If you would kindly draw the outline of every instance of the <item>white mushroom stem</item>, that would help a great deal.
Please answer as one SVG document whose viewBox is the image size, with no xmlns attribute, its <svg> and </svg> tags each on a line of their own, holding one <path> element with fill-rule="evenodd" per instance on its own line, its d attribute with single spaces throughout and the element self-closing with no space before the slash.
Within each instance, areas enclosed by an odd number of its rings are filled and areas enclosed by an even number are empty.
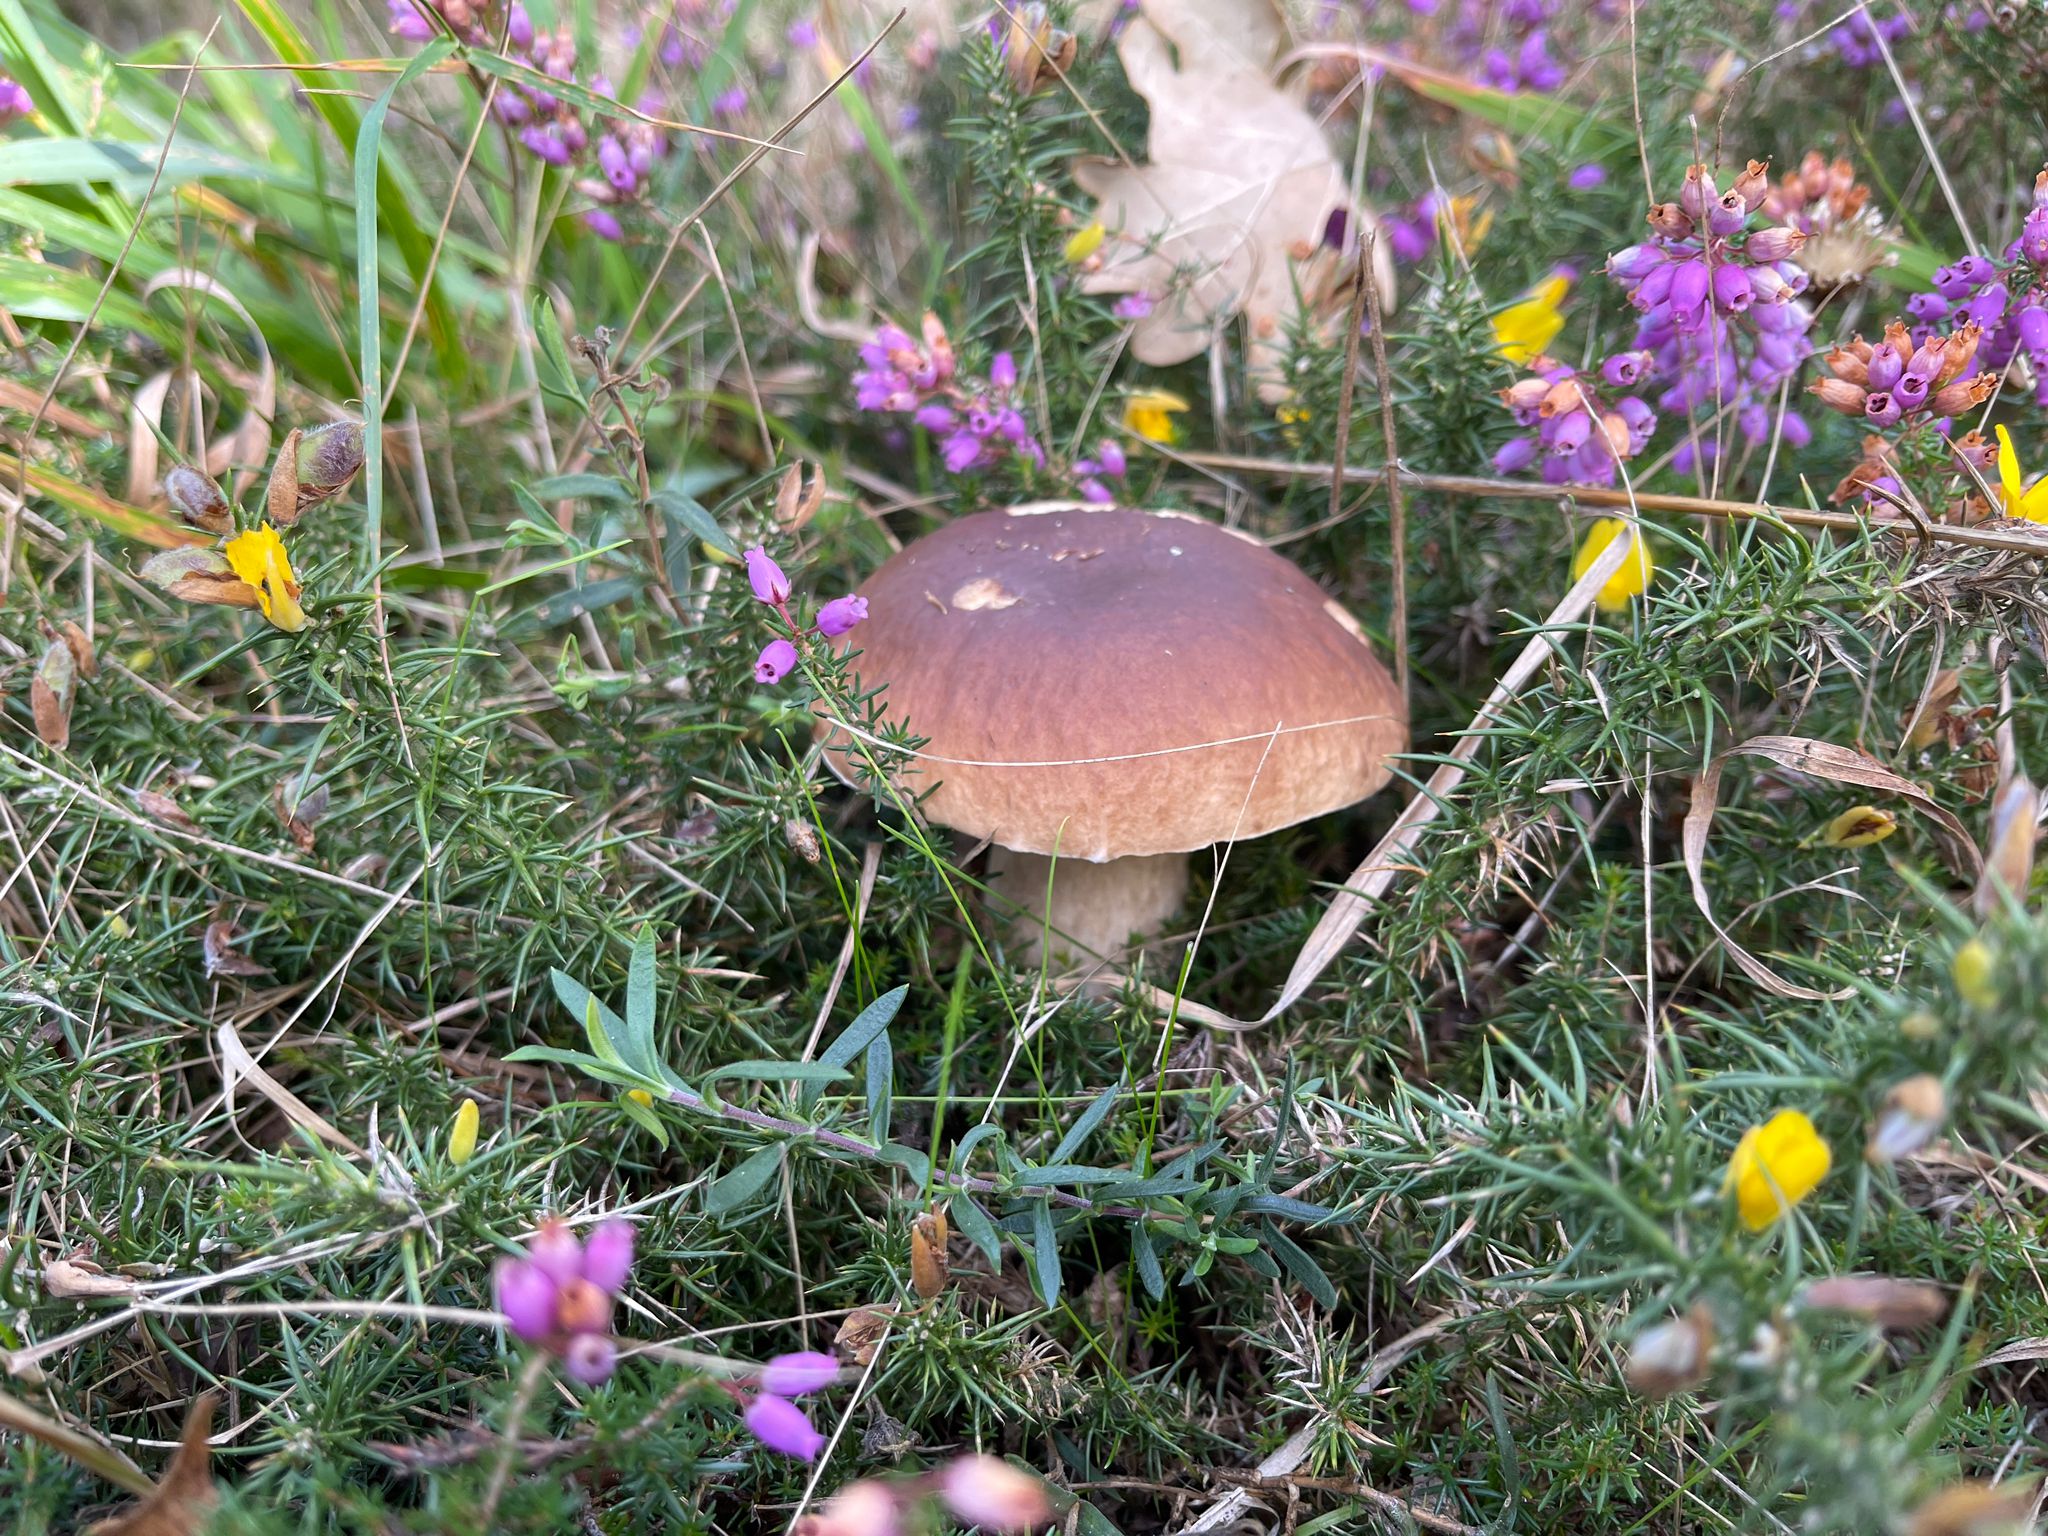
<svg viewBox="0 0 2048 1536">
<path fill-rule="evenodd" d="M 989 852 L 988 871 L 993 890 L 1021 910 L 1007 928 L 1009 948 L 1014 962 L 1034 966 L 1044 955 L 1110 959 L 1128 947 L 1134 936 L 1140 944 L 1155 936 L 1181 905 L 1188 885 L 1189 865 L 1187 853 L 1134 856 L 1097 863 L 1068 858 L 1057 859 L 995 847 Z"/>
</svg>

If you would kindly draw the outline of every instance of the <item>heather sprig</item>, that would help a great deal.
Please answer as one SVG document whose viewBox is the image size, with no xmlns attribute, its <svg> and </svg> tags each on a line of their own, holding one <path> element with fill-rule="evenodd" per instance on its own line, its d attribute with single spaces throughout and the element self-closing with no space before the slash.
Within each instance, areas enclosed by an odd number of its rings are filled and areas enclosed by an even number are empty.
<svg viewBox="0 0 2048 1536">
<path fill-rule="evenodd" d="M 860 350 L 861 369 L 854 374 L 855 402 L 860 410 L 909 415 L 917 426 L 937 438 L 944 469 L 956 475 L 987 469 L 1003 458 L 1016 457 L 1037 468 L 1045 465 L 1045 454 L 1015 402 L 1019 375 L 1010 353 L 995 352 L 985 379 L 961 375 L 947 331 L 935 314 L 925 314 L 920 341 L 898 326 L 886 325 Z"/>
<path fill-rule="evenodd" d="M 1644 382 L 1654 359 L 1647 352 L 1627 351 L 1605 358 L 1596 372 L 1587 375 L 1545 356 L 1533 359 L 1531 375 L 1500 391 L 1500 397 L 1519 426 L 1534 429 L 1527 435 L 1510 439 L 1493 457 L 1495 471 L 1508 475 L 1533 468 L 1548 483 L 1613 485 L 1620 464 L 1643 452 L 1656 428 L 1656 413 L 1633 389 Z"/>
<path fill-rule="evenodd" d="M 1657 403 L 1662 409 L 1691 419 L 1729 408 L 1743 437 L 1757 443 L 1777 431 L 1795 449 L 1810 440 L 1811 430 L 1796 412 L 1778 410 L 1777 393 L 1811 353 L 1812 310 L 1798 297 L 1809 287 L 1809 274 L 1792 259 L 1808 237 L 1791 225 L 1748 227 L 1771 191 L 1766 164 L 1752 160 L 1725 192 L 1718 189 L 1708 165 L 1696 163 L 1687 169 L 1678 200 L 1651 207 L 1652 238 L 1610 256 L 1606 269 L 1640 313 L 1634 345 L 1653 356 L 1648 376 L 1663 388 Z M 1691 442 L 1682 444 L 1674 462 L 1681 472 L 1693 466 Z"/>
<path fill-rule="evenodd" d="M 799 645 L 814 634 L 831 640 L 843 636 L 867 618 L 867 600 L 857 595 L 840 596 L 819 606 L 809 624 L 801 624 L 790 610 L 792 590 L 788 577 L 764 548 L 757 546 L 744 550 L 744 562 L 754 597 L 777 614 L 785 632 L 763 646 L 754 666 L 755 680 L 769 686 L 780 682 L 801 660 Z"/>
</svg>

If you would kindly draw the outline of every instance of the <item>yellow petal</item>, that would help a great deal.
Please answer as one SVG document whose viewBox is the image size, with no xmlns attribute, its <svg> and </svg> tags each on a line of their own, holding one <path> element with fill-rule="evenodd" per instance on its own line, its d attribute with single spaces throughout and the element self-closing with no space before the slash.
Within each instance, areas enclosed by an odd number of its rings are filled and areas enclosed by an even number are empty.
<svg viewBox="0 0 2048 1536">
<path fill-rule="evenodd" d="M 1528 297 L 1502 311 L 1492 322 L 1498 350 L 1510 362 L 1522 364 L 1543 353 L 1563 328 L 1564 318 L 1559 307 L 1571 288 L 1570 280 L 1562 275 L 1553 275 L 1535 287 Z"/>
<path fill-rule="evenodd" d="M 282 541 L 274 527 L 264 523 L 229 540 L 221 551 L 237 577 L 257 592 L 262 613 L 274 626 L 292 634 L 304 629 L 307 620 L 298 601 L 301 589 L 293 574 Z"/>
<path fill-rule="evenodd" d="M 1825 1177 L 1832 1165 L 1831 1151 L 1804 1112 L 1780 1109 L 1769 1121 L 1746 1131 L 1731 1160 L 1723 1187 L 1734 1192 L 1742 1221 L 1753 1231 L 1761 1231 L 1806 1197 Z"/>
<path fill-rule="evenodd" d="M 456 1112 L 448 1137 L 448 1155 L 452 1164 L 459 1167 L 468 1162 L 474 1154 L 477 1142 L 480 1117 L 477 1102 L 466 1097 Z"/>
<path fill-rule="evenodd" d="M 1867 805 L 1858 805 L 1833 818 L 1824 829 L 1821 840 L 1826 846 L 1848 848 L 1868 846 L 1891 836 L 1897 829 L 1897 821 L 1889 812 Z"/>
<path fill-rule="evenodd" d="M 1152 442 L 1170 444 L 1175 440 L 1176 432 L 1172 417 L 1189 409 L 1188 401 L 1168 391 L 1148 391 L 1133 395 L 1126 400 L 1123 410 L 1123 425 L 1134 434 Z"/>
<path fill-rule="evenodd" d="M 1633 553 L 1596 594 L 1596 604 L 1603 611 L 1613 612 L 1625 609 L 1631 600 L 1645 593 L 1654 574 L 1654 562 L 1639 533 Z M 1605 550 L 1629 525 L 1624 519 L 1603 517 L 1593 523 L 1575 555 L 1572 571 L 1574 581 L 1585 575 Z"/>
<path fill-rule="evenodd" d="M 1997 460 L 2006 516 L 2022 516 L 2023 496 L 2019 463 L 2007 428 L 2001 423 L 1994 427 L 1999 446 Z"/>
<path fill-rule="evenodd" d="M 1094 254 L 1103 244 L 1106 236 L 1105 227 L 1099 219 L 1070 235 L 1063 245 L 1063 257 L 1069 264 L 1078 264 Z"/>
</svg>

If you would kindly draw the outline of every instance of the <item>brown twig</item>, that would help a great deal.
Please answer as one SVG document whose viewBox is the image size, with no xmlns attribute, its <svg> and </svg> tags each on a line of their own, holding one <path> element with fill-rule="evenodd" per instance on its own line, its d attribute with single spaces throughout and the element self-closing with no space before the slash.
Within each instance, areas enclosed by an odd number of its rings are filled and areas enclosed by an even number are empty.
<svg viewBox="0 0 2048 1536">
<path fill-rule="evenodd" d="M 1405 501 L 1402 492 L 1396 432 L 1392 377 L 1385 346 L 1381 307 L 1376 286 L 1367 287 L 1382 431 L 1392 570 L 1392 605 L 1389 642 L 1394 661 L 1396 679 L 1405 709 L 1409 700 L 1410 680 L 1408 637 Z M 1361 277 L 1369 252 L 1367 246 L 1361 245 Z M 1376 230 L 1367 240 L 1377 240 Z"/>
<path fill-rule="evenodd" d="M 1822 528 L 1848 534 L 1890 530 L 1910 538 L 1917 530 L 1903 524 L 1895 528 L 1856 514 L 1683 495 L 1630 491 L 1619 487 L 1565 486 L 1482 477 L 1423 473 L 1391 465 L 1368 473 L 1387 476 L 1410 488 L 1484 499 L 1575 501 L 1589 507 L 1646 509 L 1727 520 L 1779 522 L 1793 526 Z M 1978 547 L 2048 558 L 2048 536 L 1997 526 L 1932 524 L 1924 532 L 1932 543 Z M 1226 454 L 1176 452 L 1172 457 L 1192 467 L 1215 471 L 1309 479 L 1328 478 L 1335 472 L 1332 465 Z"/>
</svg>

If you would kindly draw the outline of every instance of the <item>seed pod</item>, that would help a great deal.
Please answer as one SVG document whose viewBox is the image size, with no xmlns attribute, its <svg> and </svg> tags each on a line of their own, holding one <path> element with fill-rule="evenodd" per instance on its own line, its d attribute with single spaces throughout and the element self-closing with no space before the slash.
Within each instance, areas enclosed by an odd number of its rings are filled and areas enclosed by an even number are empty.
<svg viewBox="0 0 2048 1536">
<path fill-rule="evenodd" d="M 32 679 L 30 691 L 32 713 L 38 738 L 54 751 L 64 751 L 68 745 L 77 668 L 72 651 L 64 641 L 58 640 L 49 645 Z"/>
<path fill-rule="evenodd" d="M 162 552 L 145 561 L 137 575 L 172 596 L 189 603 L 261 608 L 261 599 L 257 589 L 238 579 L 225 556 L 215 549 L 189 546 Z"/>
<path fill-rule="evenodd" d="M 833 1339 L 833 1351 L 846 1364 L 864 1366 L 871 1362 L 894 1317 L 893 1310 L 875 1307 L 862 1307 L 854 1310 L 842 1322 Z"/>
<path fill-rule="evenodd" d="M 211 478 L 199 470 L 180 465 L 172 467 L 164 476 L 163 487 L 168 503 L 186 523 L 214 534 L 226 534 L 232 530 L 232 511 L 225 494 Z"/>
<path fill-rule="evenodd" d="M 822 857 L 822 850 L 816 830 L 808 823 L 791 817 L 784 822 L 783 833 L 788 846 L 809 864 L 818 864 Z"/>
<path fill-rule="evenodd" d="M 1666 1398 L 1704 1381 L 1714 1342 L 1712 1317 L 1703 1304 L 1697 1304 L 1684 1315 L 1653 1326 L 1637 1336 L 1626 1359 L 1625 1373 L 1630 1386 L 1645 1397 Z"/>
<path fill-rule="evenodd" d="M 1973 895 L 1973 910 L 1980 919 L 1989 919 L 2010 898 L 2024 904 L 2031 880 L 2039 811 L 2039 796 L 2025 775 L 2016 775 L 1999 794 L 1995 807 L 1982 870 Z"/>
<path fill-rule="evenodd" d="M 1835 1276 L 1809 1283 L 1799 1294 L 1800 1308 L 1845 1313 L 1868 1319 L 1884 1329 L 1903 1331 L 1931 1325 L 1945 1316 L 1949 1305 L 1947 1293 L 1933 1284 L 1884 1276 Z"/>
<path fill-rule="evenodd" d="M 1918 1074 L 1895 1085 L 1888 1093 L 1866 1143 L 1865 1160 L 1875 1166 L 1888 1166 L 1923 1149 L 1945 1125 L 1948 1114 L 1947 1094 L 1940 1081 L 1929 1074 Z"/>
<path fill-rule="evenodd" d="M 57 626 L 59 636 L 71 651 L 79 677 L 86 680 L 97 678 L 98 670 L 95 648 L 90 638 L 79 624 L 71 620 L 62 620 Z"/>
<path fill-rule="evenodd" d="M 929 1212 L 919 1214 L 912 1222 L 910 1251 L 913 1288 L 921 1298 L 929 1300 L 943 1293 L 949 1282 L 947 1251 L 949 1233 L 945 1207 L 940 1205 Z"/>
</svg>

